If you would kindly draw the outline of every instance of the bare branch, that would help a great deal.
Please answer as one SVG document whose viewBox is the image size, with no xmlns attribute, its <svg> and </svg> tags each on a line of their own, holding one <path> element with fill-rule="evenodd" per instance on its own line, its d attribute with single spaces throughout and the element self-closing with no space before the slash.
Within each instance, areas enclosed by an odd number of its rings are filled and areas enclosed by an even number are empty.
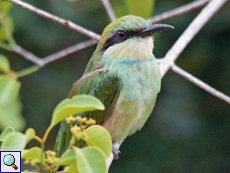
<svg viewBox="0 0 230 173">
<path fill-rule="evenodd" d="M 152 23 L 158 23 L 158 22 L 173 18 L 175 17 L 186 13 L 199 8 L 202 7 L 207 4 L 210 0 L 197 0 L 195 1 L 180 7 L 166 12 L 159 15 L 153 17 L 149 19 Z"/>
<path fill-rule="evenodd" d="M 18 45 L 14 46 L 13 49 L 14 52 L 19 54 L 25 58 L 25 59 L 29 60 L 34 63 L 41 68 L 50 63 L 54 61 L 62 58 L 78 51 L 89 47 L 98 43 L 97 42 L 96 40 L 87 40 L 89 41 L 82 42 L 75 45 L 67 48 L 55 53 L 48 56 L 42 59 L 34 55 L 33 53 L 29 52 Z"/>
<path fill-rule="evenodd" d="M 25 2 L 23 2 L 20 0 L 6 0 L 13 3 L 14 4 L 26 9 L 43 17 L 53 21 L 64 26 L 65 27 L 76 31 L 91 38 L 96 40 L 100 40 L 100 35 L 99 35 L 92 31 L 86 29 L 68 20 L 66 20 L 51 14 L 43 10 L 37 8 Z"/>
<path fill-rule="evenodd" d="M 22 46 L 16 45 L 13 47 L 13 50 L 14 52 L 19 54 L 25 58 L 25 59 L 29 60 L 34 63 L 38 65 L 40 68 L 43 64 L 43 63 L 42 59 L 41 59 L 33 54 L 34 53 L 29 52 L 21 47 Z"/>
<path fill-rule="evenodd" d="M 42 59 L 34 55 L 33 53 L 29 52 L 18 45 L 13 46 L 13 51 L 21 55 L 26 59 L 29 60 L 39 66 L 40 68 L 46 65 L 51 62 L 64 57 L 77 51 L 81 50 L 97 43 L 95 40 L 99 40 L 101 36 L 93 32 L 75 24 L 70 21 L 65 20 L 56 16 L 46 12 L 31 5 L 26 3 L 19 0 L 7 0 L 19 6 L 37 14 L 60 24 L 66 27 L 74 30 L 79 32 L 84 35 L 88 36 L 94 39 L 96 39 L 84 42 L 78 44 L 65 49 L 46 57 Z"/>
<path fill-rule="evenodd" d="M 107 170 L 109 170 L 109 168 L 114 159 L 114 156 L 112 152 L 111 151 L 110 157 L 106 160 L 107 166 Z M 119 149 L 119 148 L 123 141 L 119 142 L 117 142 L 112 145 L 117 149 Z"/>
<path fill-rule="evenodd" d="M 228 2 L 225 0 L 213 0 L 209 2 L 207 6 L 203 8 L 203 9 L 198 15 L 187 28 L 184 32 L 172 47 L 167 53 L 164 59 L 164 63 L 161 63 L 160 65 L 161 73 L 162 78 L 171 67 L 174 63 L 174 62 L 178 57 L 184 49 L 188 44 L 195 36 L 208 20 L 223 6 L 225 2 Z"/>
<path fill-rule="evenodd" d="M 109 1 L 110 0 L 100 0 L 102 1 L 104 6 L 111 21 L 115 20 L 116 18 L 115 14 Z"/>
<path fill-rule="evenodd" d="M 79 43 L 76 45 L 69 47 L 58 52 L 44 58 L 43 61 L 43 66 L 47 65 L 49 63 L 64 57 L 69 55 L 78 51 L 86 48 L 96 44 L 99 43 L 95 40 L 91 40 L 87 41 Z"/>
<path fill-rule="evenodd" d="M 230 97 L 229 97 L 221 92 L 218 91 L 202 81 L 195 77 L 189 73 L 185 71 L 179 67 L 175 65 L 174 64 L 171 68 L 171 70 L 180 75 L 191 82 L 198 86 L 206 91 L 222 100 L 223 100 L 229 104 L 230 104 Z"/>
</svg>

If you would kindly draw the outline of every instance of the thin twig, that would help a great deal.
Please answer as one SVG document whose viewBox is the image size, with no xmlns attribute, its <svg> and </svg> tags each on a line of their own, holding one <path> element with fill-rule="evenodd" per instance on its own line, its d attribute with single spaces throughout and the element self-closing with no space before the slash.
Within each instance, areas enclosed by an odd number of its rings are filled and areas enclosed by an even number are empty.
<svg viewBox="0 0 230 173">
<path fill-rule="evenodd" d="M 115 14 L 109 1 L 110 0 L 100 0 L 102 1 L 104 6 L 111 21 L 115 20 L 116 18 Z"/>
<path fill-rule="evenodd" d="M 23 77 L 27 75 L 31 74 L 39 70 L 40 68 L 42 68 L 37 65 L 33 65 L 33 66 L 26 68 L 20 71 L 18 71 L 15 73 L 17 78 Z"/>
<path fill-rule="evenodd" d="M 198 15 L 191 23 L 180 37 L 172 47 L 167 53 L 164 59 L 164 63 L 161 63 L 160 65 L 161 73 L 162 78 L 170 68 L 174 63 L 174 62 L 179 56 L 184 49 L 188 44 L 195 36 L 209 19 L 228 1 L 225 0 L 213 0 L 209 2 L 207 6 L 205 6 L 201 12 Z"/>
<path fill-rule="evenodd" d="M 12 51 L 12 49 L 9 45 L 4 42 L 0 41 L 0 48 L 7 49 L 5 50 Z"/>
<path fill-rule="evenodd" d="M 93 45 L 97 44 L 97 41 L 95 40 L 90 40 L 88 41 L 82 42 L 75 45 L 62 50 L 44 58 L 43 61 L 43 66 L 47 65 L 49 63 L 64 57 L 76 52 L 80 50 L 84 49 Z"/>
<path fill-rule="evenodd" d="M 218 91 L 210 86 L 199 79 L 195 77 L 189 73 L 185 71 L 179 67 L 175 65 L 174 64 L 171 68 L 171 70 L 180 75 L 191 82 L 203 89 L 211 94 L 228 103 L 229 105 L 230 103 L 230 97 L 229 97 L 221 92 Z"/>
<path fill-rule="evenodd" d="M 13 47 L 13 50 L 14 52 L 19 54 L 25 58 L 25 59 L 29 60 L 34 63 L 38 65 L 40 68 L 43 64 L 42 59 L 41 59 L 33 54 L 34 53 L 29 52 L 21 47 L 22 46 L 16 45 Z"/>
<path fill-rule="evenodd" d="M 96 44 L 98 42 L 95 40 L 87 40 L 89 41 L 82 42 L 67 48 L 52 54 L 42 59 L 34 55 L 33 53 L 29 52 L 18 45 L 14 46 L 13 49 L 14 52 L 19 54 L 25 58 L 25 59 L 29 60 L 34 63 L 41 68 L 50 63 L 54 61 L 69 55 L 74 53 L 78 51 L 89 47 Z"/>
<path fill-rule="evenodd" d="M 159 15 L 153 17 L 149 19 L 152 23 L 158 23 L 158 22 L 173 18 L 175 17 L 186 13 L 199 8 L 202 7 L 207 4 L 210 0 L 197 0 L 195 1 L 185 5 L 172 10 L 166 12 Z"/>
<path fill-rule="evenodd" d="M 45 11 L 35 7 L 27 3 L 20 0 L 6 0 L 14 4 L 26 9 L 43 17 L 53 21 L 59 24 L 64 26 L 65 27 L 76 31 L 91 38 L 96 40 L 100 40 L 100 35 L 99 35 L 92 31 L 86 29 L 68 20 L 66 20 L 51 14 Z"/>
</svg>

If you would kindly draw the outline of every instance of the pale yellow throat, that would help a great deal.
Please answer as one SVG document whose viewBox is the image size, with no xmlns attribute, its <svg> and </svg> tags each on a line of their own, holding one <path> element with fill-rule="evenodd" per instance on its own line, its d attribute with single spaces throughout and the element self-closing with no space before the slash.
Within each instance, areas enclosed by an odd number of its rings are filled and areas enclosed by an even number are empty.
<svg viewBox="0 0 230 173">
<path fill-rule="evenodd" d="M 153 37 L 147 37 L 143 38 L 131 38 L 121 43 L 119 43 L 109 47 L 104 53 L 105 58 L 106 57 L 108 57 L 111 59 L 127 59 L 132 60 L 145 59 L 152 58 L 153 54 L 152 55 L 153 45 Z"/>
</svg>

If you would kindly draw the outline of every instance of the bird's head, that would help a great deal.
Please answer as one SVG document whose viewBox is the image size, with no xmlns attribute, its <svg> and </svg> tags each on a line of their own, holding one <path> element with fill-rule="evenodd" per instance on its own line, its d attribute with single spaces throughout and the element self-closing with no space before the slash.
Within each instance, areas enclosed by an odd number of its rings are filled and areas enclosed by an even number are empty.
<svg viewBox="0 0 230 173">
<path fill-rule="evenodd" d="M 152 56 L 153 42 L 152 35 L 158 32 L 170 29 L 174 29 L 174 27 L 169 25 L 163 24 L 155 24 L 151 25 L 151 22 L 143 19 L 143 18 L 131 15 L 128 15 L 117 19 L 112 22 L 105 28 L 103 32 L 100 40 L 97 47 L 97 51 L 100 51 L 101 55 L 106 53 L 115 58 L 121 58 L 129 53 L 128 59 L 132 58 L 135 54 L 135 57 L 142 58 L 148 56 Z"/>
</svg>

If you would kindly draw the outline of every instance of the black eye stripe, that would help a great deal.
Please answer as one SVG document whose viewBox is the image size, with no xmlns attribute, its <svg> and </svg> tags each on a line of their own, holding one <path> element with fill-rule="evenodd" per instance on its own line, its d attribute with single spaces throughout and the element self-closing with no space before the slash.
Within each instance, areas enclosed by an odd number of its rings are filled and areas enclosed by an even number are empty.
<svg viewBox="0 0 230 173">
<path fill-rule="evenodd" d="M 102 51 L 105 51 L 107 49 L 111 46 L 115 44 L 117 44 L 122 42 L 132 37 L 133 37 L 140 32 L 142 31 L 137 30 L 139 31 L 126 31 L 120 30 L 118 31 L 111 36 L 111 37 L 107 39 L 103 46 Z M 121 31 L 125 33 L 125 36 L 124 37 L 120 37 L 118 36 L 118 32 L 120 32 Z"/>
</svg>

